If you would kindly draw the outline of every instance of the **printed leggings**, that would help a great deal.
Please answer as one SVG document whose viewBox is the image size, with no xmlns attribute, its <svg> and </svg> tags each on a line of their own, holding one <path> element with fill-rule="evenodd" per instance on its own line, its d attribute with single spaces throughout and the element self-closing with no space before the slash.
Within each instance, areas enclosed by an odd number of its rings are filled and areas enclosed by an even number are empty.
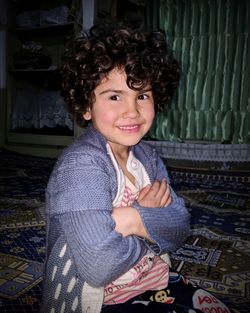
<svg viewBox="0 0 250 313">
<path fill-rule="evenodd" d="M 112 305 L 104 305 L 102 309 L 101 313 L 194 313 L 198 312 L 215 313 L 231 313 L 227 306 L 209 292 L 193 284 L 180 274 L 175 272 L 170 272 L 169 282 L 167 287 L 165 289 L 157 291 L 148 291 L 131 299 L 125 303 Z"/>
</svg>

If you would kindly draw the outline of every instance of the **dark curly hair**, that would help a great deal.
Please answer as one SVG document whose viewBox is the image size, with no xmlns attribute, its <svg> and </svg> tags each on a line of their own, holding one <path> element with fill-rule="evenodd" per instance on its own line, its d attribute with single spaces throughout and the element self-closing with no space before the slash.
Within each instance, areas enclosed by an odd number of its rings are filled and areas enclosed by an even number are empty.
<svg viewBox="0 0 250 313">
<path fill-rule="evenodd" d="M 156 110 L 163 109 L 167 102 L 171 99 L 180 79 L 180 68 L 178 63 L 167 45 L 165 33 L 160 30 L 148 32 L 149 31 L 134 30 L 124 27 L 118 27 L 103 25 L 95 25 L 90 29 L 89 33 L 80 38 L 70 41 L 66 47 L 62 70 L 62 95 L 68 106 L 69 110 L 76 118 L 77 123 L 83 127 L 86 123 L 81 115 L 94 103 L 94 90 L 99 84 L 103 77 L 116 67 L 124 69 L 127 76 L 127 84 L 131 89 L 138 90 L 143 88 L 146 84 L 150 84 L 152 88 Z"/>
</svg>

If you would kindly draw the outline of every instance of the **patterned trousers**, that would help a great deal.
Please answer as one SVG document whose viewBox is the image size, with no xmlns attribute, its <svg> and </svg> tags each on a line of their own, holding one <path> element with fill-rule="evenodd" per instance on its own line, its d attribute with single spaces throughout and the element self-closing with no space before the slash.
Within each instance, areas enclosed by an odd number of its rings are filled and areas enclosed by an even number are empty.
<svg viewBox="0 0 250 313">
<path fill-rule="evenodd" d="M 102 309 L 101 313 L 194 313 L 198 312 L 211 313 L 231 313 L 228 307 L 213 295 L 207 291 L 193 284 L 180 274 L 176 272 L 170 272 L 169 282 L 167 288 L 157 291 L 147 291 L 142 294 L 135 297 L 124 303 L 112 305 L 104 305 Z"/>
</svg>

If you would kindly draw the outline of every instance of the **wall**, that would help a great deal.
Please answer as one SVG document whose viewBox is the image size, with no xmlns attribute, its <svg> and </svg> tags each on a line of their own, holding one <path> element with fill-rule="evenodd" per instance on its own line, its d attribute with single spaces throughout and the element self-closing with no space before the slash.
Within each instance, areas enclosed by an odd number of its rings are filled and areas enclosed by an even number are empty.
<svg viewBox="0 0 250 313">
<path fill-rule="evenodd" d="M 7 16 L 6 12 L 7 10 L 6 5 L 7 5 L 5 0 L 1 0 L 0 3 L 0 146 L 1 148 L 4 144 L 5 138 L 5 126 L 6 126 L 5 122 L 6 122 L 5 118 L 6 96 L 6 30 Z"/>
</svg>

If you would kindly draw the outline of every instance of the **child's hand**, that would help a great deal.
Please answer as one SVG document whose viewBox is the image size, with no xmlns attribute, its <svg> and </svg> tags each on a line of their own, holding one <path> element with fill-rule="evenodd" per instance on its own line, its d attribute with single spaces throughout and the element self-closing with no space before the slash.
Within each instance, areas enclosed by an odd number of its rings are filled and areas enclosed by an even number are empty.
<svg viewBox="0 0 250 313">
<path fill-rule="evenodd" d="M 160 207 L 164 207 L 168 206 L 171 202 L 170 188 L 168 184 L 164 178 L 162 181 L 155 181 L 151 186 L 147 186 L 141 190 L 138 198 L 137 201 L 141 206 L 146 207 L 153 207 L 151 208 Z"/>
<path fill-rule="evenodd" d="M 126 237 L 130 235 L 136 235 L 145 238 L 150 241 L 152 241 L 147 232 L 140 216 L 140 215 L 136 209 L 132 207 L 115 207 L 112 212 L 112 216 L 115 222 L 115 229 L 118 233 L 122 234 L 123 237 Z"/>
</svg>

